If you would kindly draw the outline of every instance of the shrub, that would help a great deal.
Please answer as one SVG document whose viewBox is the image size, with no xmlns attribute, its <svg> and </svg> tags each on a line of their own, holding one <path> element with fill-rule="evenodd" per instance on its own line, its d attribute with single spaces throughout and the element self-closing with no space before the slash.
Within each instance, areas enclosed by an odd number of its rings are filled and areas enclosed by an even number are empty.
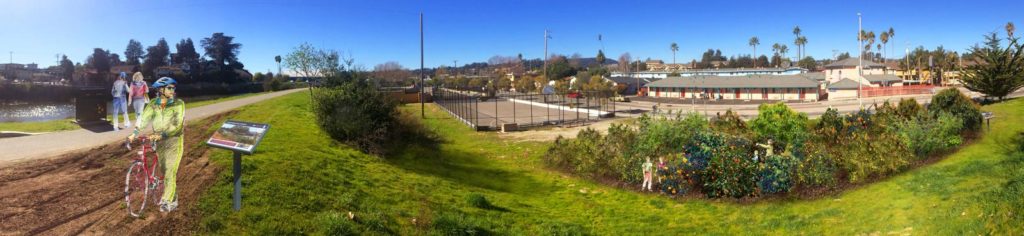
<svg viewBox="0 0 1024 236">
<path fill-rule="evenodd" d="M 729 109 L 723 114 L 717 114 L 716 117 L 711 120 L 711 126 L 714 130 L 723 132 L 735 135 L 746 135 L 749 131 L 745 122 L 741 119 L 737 113 Z"/>
<path fill-rule="evenodd" d="M 618 124 L 612 124 L 608 129 L 608 133 L 605 137 L 603 145 L 601 145 L 604 158 L 608 158 L 608 174 L 613 177 L 616 177 L 630 183 L 638 182 L 642 180 L 642 174 L 635 169 L 643 163 L 643 159 L 636 155 L 633 149 L 635 143 L 639 135 L 637 130 L 626 125 Z"/>
<path fill-rule="evenodd" d="M 270 78 L 267 80 L 263 82 L 263 87 L 264 91 L 278 91 L 283 89 L 284 87 L 282 79 L 278 77 L 273 77 L 275 78 Z"/>
<path fill-rule="evenodd" d="M 801 160 L 796 170 L 796 183 L 802 186 L 811 187 L 829 187 L 834 185 L 835 181 L 835 172 L 837 168 L 832 159 L 823 152 L 813 152 Z"/>
<path fill-rule="evenodd" d="M 800 136 L 805 135 L 808 118 L 806 114 L 795 112 L 783 103 L 779 102 L 774 104 L 760 104 L 758 117 L 751 121 L 751 128 L 760 139 L 770 138 L 783 144 L 789 143 Z"/>
<path fill-rule="evenodd" d="M 714 151 L 707 163 L 707 167 L 702 171 L 695 172 L 702 172 L 701 177 L 703 190 L 708 197 L 735 197 L 737 198 L 754 195 L 756 187 L 755 179 L 757 166 L 753 160 L 749 141 L 739 138 L 727 137 L 720 135 L 709 135 L 718 140 L 722 141 L 724 145 L 712 147 Z M 697 165 L 696 160 L 692 164 Z"/>
<path fill-rule="evenodd" d="M 772 155 L 764 158 L 764 162 L 763 167 L 760 171 L 759 176 L 760 177 L 759 184 L 762 193 L 772 193 L 789 192 L 792 188 L 796 179 L 794 175 L 796 173 L 799 162 L 792 155 Z"/>
<path fill-rule="evenodd" d="M 904 119 L 910 119 L 916 117 L 924 108 L 914 99 L 906 99 L 901 99 L 901 100 L 896 110 L 896 114 L 900 117 Z"/>
<path fill-rule="evenodd" d="M 737 198 L 754 195 L 755 185 L 755 176 L 756 166 L 752 159 L 748 156 L 728 155 L 721 155 L 711 160 L 704 176 L 703 182 L 703 190 L 708 197 L 733 197 Z"/>
<path fill-rule="evenodd" d="M 372 153 L 384 153 L 383 145 L 399 135 L 396 133 L 402 130 L 397 121 L 398 116 L 397 103 L 385 95 L 376 91 L 375 87 L 366 83 L 350 81 L 334 87 L 318 89 L 315 92 L 313 109 L 316 115 L 316 120 L 321 129 L 333 139 L 349 143 L 361 150 Z"/>
<path fill-rule="evenodd" d="M 693 135 L 704 131 L 708 129 L 709 125 L 706 119 L 698 114 L 694 113 L 690 113 L 685 115 L 679 114 L 674 118 L 665 118 L 651 117 L 644 115 L 638 121 L 638 136 L 633 149 L 633 154 L 641 159 L 646 157 L 655 158 L 666 153 L 674 153 L 682 151 L 685 144 L 689 143 Z"/>
<path fill-rule="evenodd" d="M 823 142 L 830 144 L 837 144 L 842 137 L 838 134 L 844 132 L 845 127 L 844 122 L 844 118 L 839 115 L 837 109 L 829 108 L 822 114 L 814 128 L 815 136 Z"/>
<path fill-rule="evenodd" d="M 907 159 L 913 155 L 900 143 L 899 139 L 896 135 L 888 133 L 884 133 L 854 132 L 845 144 L 834 148 L 837 152 L 832 155 L 834 161 L 847 173 L 849 181 L 853 183 L 860 182 L 870 177 L 884 176 L 889 173 L 897 171 L 904 167 L 909 163 Z"/>
<path fill-rule="evenodd" d="M 690 190 L 690 187 L 694 185 L 694 180 L 691 175 L 693 171 L 688 158 L 685 154 L 681 153 L 677 154 L 669 155 L 665 156 L 666 167 L 658 170 L 657 173 L 661 180 L 658 185 L 663 193 L 674 195 L 679 194 L 684 194 Z"/>
<path fill-rule="evenodd" d="M 983 118 L 980 109 L 979 105 L 955 88 L 949 88 L 942 91 L 932 97 L 931 103 L 927 109 L 935 116 L 942 112 L 950 113 L 960 119 L 963 123 L 963 128 L 969 131 L 978 131 L 981 127 Z"/>
<path fill-rule="evenodd" d="M 919 158 L 925 158 L 934 152 L 946 150 L 960 145 L 962 141 L 960 133 L 963 124 L 960 119 L 948 113 L 942 113 L 936 118 L 932 118 L 926 114 L 920 114 L 912 119 L 899 122 L 893 127 L 896 134 L 898 134 L 902 143 Z"/>
</svg>

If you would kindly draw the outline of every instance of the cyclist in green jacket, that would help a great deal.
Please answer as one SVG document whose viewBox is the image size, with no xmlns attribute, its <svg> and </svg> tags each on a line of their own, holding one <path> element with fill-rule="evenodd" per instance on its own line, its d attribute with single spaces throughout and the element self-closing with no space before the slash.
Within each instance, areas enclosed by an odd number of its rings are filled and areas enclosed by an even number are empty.
<svg viewBox="0 0 1024 236">
<path fill-rule="evenodd" d="M 161 161 L 164 173 L 164 191 L 159 204 L 161 212 L 173 211 L 177 206 L 176 185 L 176 175 L 183 153 L 184 102 L 175 97 L 176 82 L 173 78 L 164 77 L 159 79 L 150 87 L 158 89 L 158 97 L 151 100 L 150 104 L 146 106 L 133 133 L 128 138 L 131 142 L 140 135 L 140 131 L 148 124 L 152 124 L 153 133 L 147 137 L 157 143 L 156 151 Z"/>
</svg>

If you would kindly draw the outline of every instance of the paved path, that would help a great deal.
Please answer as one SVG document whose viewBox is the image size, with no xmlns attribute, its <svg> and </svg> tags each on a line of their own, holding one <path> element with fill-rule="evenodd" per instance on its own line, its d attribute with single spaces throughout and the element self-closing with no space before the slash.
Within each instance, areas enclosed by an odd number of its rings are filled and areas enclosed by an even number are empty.
<svg viewBox="0 0 1024 236">
<path fill-rule="evenodd" d="M 21 137 L 0 139 L 0 166 L 27 160 L 52 157 L 67 153 L 86 149 L 118 141 L 130 135 L 130 129 L 123 129 L 119 131 L 110 131 L 97 133 L 86 129 L 66 131 Z M 304 91 L 304 89 L 292 89 L 253 96 L 192 108 L 186 110 L 186 122 L 201 119 L 240 107 L 298 91 Z"/>
</svg>

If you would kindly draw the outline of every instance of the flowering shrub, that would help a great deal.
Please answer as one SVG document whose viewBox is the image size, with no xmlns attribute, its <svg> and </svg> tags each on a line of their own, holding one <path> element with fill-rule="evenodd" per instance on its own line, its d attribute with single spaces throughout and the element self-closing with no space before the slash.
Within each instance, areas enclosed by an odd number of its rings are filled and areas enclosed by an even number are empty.
<svg viewBox="0 0 1024 236">
<path fill-rule="evenodd" d="M 762 193 L 772 193 L 789 192 L 792 188 L 795 182 L 795 173 L 799 164 L 797 159 L 790 155 L 773 155 L 766 157 L 759 172 L 760 181 L 758 183 Z"/>
<path fill-rule="evenodd" d="M 658 174 L 661 178 L 658 185 L 662 192 L 670 195 L 684 194 L 690 190 L 690 188 L 694 183 L 692 176 L 692 169 L 688 157 L 684 154 L 679 154 L 667 155 L 665 158 L 666 163 L 665 167 L 658 170 Z"/>
<path fill-rule="evenodd" d="M 836 181 L 835 174 L 837 168 L 836 165 L 830 157 L 825 152 L 813 152 L 800 160 L 795 172 L 796 172 L 796 183 L 802 186 L 809 187 L 829 187 L 834 185 Z"/>
<path fill-rule="evenodd" d="M 711 140 L 722 141 L 724 145 L 718 146 L 711 154 L 710 158 L 707 162 L 707 167 L 702 171 L 694 171 L 700 174 L 701 183 L 705 194 L 709 197 L 742 197 L 754 195 L 756 187 L 756 178 L 757 164 L 753 159 L 752 149 L 748 140 L 740 138 L 729 137 L 719 134 L 709 134 L 708 137 L 716 137 Z M 697 161 L 693 161 L 695 166 Z"/>
</svg>

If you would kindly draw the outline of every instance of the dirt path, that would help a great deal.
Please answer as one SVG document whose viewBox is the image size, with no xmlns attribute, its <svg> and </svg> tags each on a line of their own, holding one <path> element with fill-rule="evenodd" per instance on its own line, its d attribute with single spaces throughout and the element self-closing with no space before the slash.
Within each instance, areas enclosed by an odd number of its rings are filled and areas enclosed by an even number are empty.
<svg viewBox="0 0 1024 236">
<path fill-rule="evenodd" d="M 626 121 L 626 118 L 619 118 L 615 119 L 608 119 L 582 126 L 570 127 L 565 128 L 557 127 L 535 130 L 530 130 L 518 132 L 500 133 L 498 137 L 520 141 L 553 141 L 559 136 L 566 138 L 575 138 L 579 131 L 587 128 L 591 128 L 606 134 L 608 128 L 613 124 Z"/>
<path fill-rule="evenodd" d="M 134 235 L 138 234 L 165 235 L 192 232 L 199 213 L 195 207 L 199 195 L 216 181 L 217 174 L 224 168 L 210 163 L 208 156 L 210 149 L 202 144 L 209 133 L 202 132 L 221 119 L 236 112 L 228 112 L 190 123 L 186 127 L 186 152 L 181 162 L 178 175 L 179 209 L 164 216 L 157 211 L 155 205 L 148 205 L 143 218 L 132 218 L 124 208 L 124 178 L 131 155 L 120 143 L 112 143 L 86 151 L 63 155 L 57 158 L 17 164 L 0 169 L 0 216 L 0 235 L 110 235 Z"/>
</svg>

